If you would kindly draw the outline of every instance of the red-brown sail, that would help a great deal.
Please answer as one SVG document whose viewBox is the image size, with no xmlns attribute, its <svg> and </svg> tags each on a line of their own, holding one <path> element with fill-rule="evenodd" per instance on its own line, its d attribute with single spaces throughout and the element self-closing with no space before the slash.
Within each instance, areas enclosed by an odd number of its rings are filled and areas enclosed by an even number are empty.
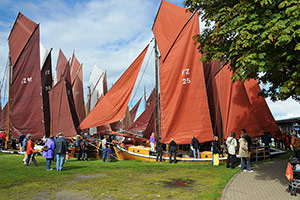
<svg viewBox="0 0 300 200">
<path fill-rule="evenodd" d="M 78 60 L 75 55 L 75 53 L 73 53 L 70 66 L 70 73 L 71 79 L 71 83 L 73 83 L 77 75 L 77 73 L 80 71 L 78 71 L 80 67 L 80 64 Z"/>
<path fill-rule="evenodd" d="M 280 129 L 275 121 L 273 116 L 265 100 L 266 99 L 258 95 L 261 91 L 261 90 L 258 84 L 258 81 L 254 79 L 251 79 L 244 82 L 244 85 L 249 98 L 250 102 L 252 106 L 252 110 L 260 126 L 263 130 L 263 132 L 268 132 L 272 133 L 273 136 L 276 136 L 279 132 L 280 134 Z"/>
<path fill-rule="evenodd" d="M 148 45 L 138 57 L 124 73 L 108 92 L 100 102 L 96 106 L 83 121 L 80 125 L 80 130 L 84 129 L 103 125 L 115 122 L 120 120 L 124 117 L 131 94 L 136 80 L 141 66 L 148 48 Z"/>
<path fill-rule="evenodd" d="M 9 35 L 8 40 L 11 64 L 14 67 L 20 55 L 28 41 L 31 36 L 36 28 L 38 24 L 37 24 L 26 17 L 21 13 L 19 12 Z"/>
<path fill-rule="evenodd" d="M 11 96 L 10 118 L 10 122 L 14 129 L 12 129 L 12 135 L 17 138 L 21 131 L 22 132 L 27 133 L 31 133 L 35 139 L 41 139 L 44 135 L 43 115 L 42 104 L 42 100 L 40 62 L 40 56 L 39 27 L 37 26 L 35 30 L 31 36 L 23 49 L 21 54 L 15 63 L 12 73 Z M 13 32 L 20 29 L 16 27 L 20 24 L 16 23 Z M 10 50 L 14 51 L 13 46 L 10 46 Z M 26 29 L 26 27 L 22 27 L 22 28 Z M 11 35 L 15 35 L 12 32 Z M 12 39 L 10 36 L 10 40 Z"/>
<path fill-rule="evenodd" d="M 252 137 L 262 135 L 262 130 L 259 125 L 252 111 L 252 107 L 250 103 L 244 86 L 241 81 L 237 81 L 233 83 L 231 79 L 232 73 L 226 65 L 222 70 L 221 69 L 215 77 L 217 85 L 218 93 L 219 97 L 219 101 L 221 109 L 222 120 L 224 137 L 227 138 L 232 131 L 236 132 L 237 136 L 239 136 L 241 132 L 241 129 L 246 129 L 248 134 Z"/>
<path fill-rule="evenodd" d="M 153 101 L 145 110 L 137 119 L 130 127 L 129 130 L 134 131 L 138 131 L 145 130 L 149 122 L 153 112 L 154 112 L 155 106 L 155 101 Z"/>
<path fill-rule="evenodd" d="M 63 78 L 65 74 L 67 69 L 66 69 L 68 66 L 68 61 L 65 56 L 61 49 L 60 48 L 59 53 L 56 66 L 57 80 L 57 82 Z M 68 75 L 70 74 L 68 73 L 67 73 Z"/>
<path fill-rule="evenodd" d="M 52 76 L 51 54 L 51 51 L 50 51 L 44 63 L 41 71 L 42 89 L 43 104 L 44 122 L 45 132 L 45 136 L 48 137 L 50 136 L 50 110 L 49 93 L 50 89 L 51 91 L 53 81 Z"/>
<path fill-rule="evenodd" d="M 175 5 L 164 0 L 162 0 L 158 13 L 156 17 L 155 23 L 153 27 L 153 31 L 155 36 L 156 41 L 157 41 L 161 56 L 161 59 L 164 60 L 171 47 L 191 15 L 189 12 L 186 12 L 186 9 L 182 7 Z"/>
<path fill-rule="evenodd" d="M 140 99 L 130 111 L 130 115 L 133 122 L 136 116 L 137 112 L 137 111 L 141 102 L 142 98 L 140 98 Z"/>
<path fill-rule="evenodd" d="M 76 136 L 77 132 L 75 127 L 72 109 L 74 110 L 74 108 L 68 97 L 72 95 L 71 89 L 66 87 L 68 83 L 65 79 L 61 79 L 50 91 L 49 93 L 50 101 L 50 107 L 52 127 L 52 132 L 54 136 L 59 132 L 63 132 L 66 137 L 71 137 Z"/>
<path fill-rule="evenodd" d="M 78 117 L 79 123 L 84 119 L 86 115 L 85 114 L 84 100 L 83 87 L 83 76 L 82 67 L 80 67 L 75 78 L 74 83 L 72 88 L 73 92 L 73 95 L 75 107 Z"/>
<path fill-rule="evenodd" d="M 0 118 L 1 116 L 0 123 L 0 129 L 7 129 L 7 121 L 8 111 L 7 113 L 8 109 L 8 104 L 6 103 L 1 112 Z"/>
<path fill-rule="evenodd" d="M 192 37 L 199 33 L 199 19 L 197 13 L 192 17 L 187 24 L 185 24 L 190 15 L 184 9 L 175 7 L 170 11 L 169 3 L 163 1 L 156 19 L 153 31 L 157 40 L 160 52 L 168 52 L 163 59 L 160 68 L 160 81 L 161 135 L 162 143 L 169 143 L 172 137 L 177 144 L 189 144 L 193 135 L 201 142 L 212 140 L 213 134 L 208 105 L 203 69 L 203 65 L 200 61 L 200 55 Z M 171 37 L 170 41 L 165 41 L 169 38 L 166 36 L 175 34 L 177 38 Z M 164 40 L 159 39 L 161 33 L 166 35 Z M 178 22 L 173 19 L 179 18 L 179 28 L 177 27 Z M 164 27 L 163 33 L 160 27 Z M 172 32 L 176 29 L 176 34 Z M 161 24 L 159 27 L 157 24 Z"/>
</svg>

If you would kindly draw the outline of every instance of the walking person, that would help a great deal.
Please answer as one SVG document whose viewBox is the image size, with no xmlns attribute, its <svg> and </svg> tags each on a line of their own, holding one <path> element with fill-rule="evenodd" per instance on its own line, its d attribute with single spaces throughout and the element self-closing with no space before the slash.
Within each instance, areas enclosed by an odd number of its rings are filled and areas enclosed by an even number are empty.
<svg viewBox="0 0 300 200">
<path fill-rule="evenodd" d="M 218 136 L 214 136 L 213 145 L 213 165 L 218 166 L 219 164 L 219 154 L 221 153 L 220 148 L 220 144 L 218 140 Z"/>
<path fill-rule="evenodd" d="M 53 159 L 54 155 L 54 151 L 55 145 L 54 138 L 52 135 L 47 141 L 44 146 L 45 150 L 43 152 L 43 157 L 47 158 L 46 159 L 46 170 L 49 171 L 54 170 L 51 167 L 51 162 Z"/>
<path fill-rule="evenodd" d="M 102 141 L 102 158 L 103 162 L 105 162 L 106 156 L 106 146 L 107 140 L 105 135 Z"/>
<path fill-rule="evenodd" d="M 82 141 L 82 136 L 77 136 L 77 138 L 75 142 L 75 146 L 77 154 L 77 159 L 79 162 L 82 155 L 82 152 L 81 145 L 80 145 Z"/>
<path fill-rule="evenodd" d="M 150 140 L 151 150 L 149 151 L 154 152 L 155 150 L 155 135 L 154 137 L 155 133 L 154 135 L 153 131 L 150 137 Z"/>
<path fill-rule="evenodd" d="M 82 161 L 86 160 L 87 162 L 88 160 L 88 142 L 87 138 L 85 138 L 81 141 L 80 146 L 80 147 L 82 151 Z"/>
<path fill-rule="evenodd" d="M 110 145 L 107 145 L 106 153 L 107 155 L 107 161 L 110 162 L 111 161 L 111 157 L 112 151 L 110 147 Z"/>
<path fill-rule="evenodd" d="M 240 145 L 239 150 L 239 155 L 241 159 L 241 166 L 240 170 L 243 171 L 253 172 L 252 168 L 251 170 L 249 155 L 248 148 L 248 143 L 245 138 L 246 138 L 246 134 L 244 133 L 242 133 L 239 140 Z M 245 164 L 245 162 L 247 166 L 247 170 L 244 170 Z"/>
<path fill-rule="evenodd" d="M 200 154 L 199 149 L 200 151 L 200 143 L 196 137 L 194 136 L 192 136 L 191 147 L 192 147 L 193 155 L 196 160 L 197 156 L 196 158 L 196 152 L 197 150 L 198 158 L 200 158 Z"/>
<path fill-rule="evenodd" d="M 156 159 L 156 161 L 157 163 L 159 158 L 160 162 L 162 162 L 163 151 L 163 147 L 161 142 L 160 139 L 157 141 L 156 150 L 157 154 Z"/>
<path fill-rule="evenodd" d="M 61 132 L 57 134 L 58 138 L 55 141 L 55 146 L 54 151 L 56 155 L 56 167 L 57 171 L 61 171 L 63 170 L 63 166 L 65 161 L 65 157 L 68 150 L 68 145 L 66 140 L 62 132 Z"/>
<path fill-rule="evenodd" d="M 227 148 L 227 152 L 228 156 L 226 166 L 227 168 L 231 167 L 233 169 L 235 168 L 236 154 L 237 141 L 235 137 L 236 137 L 236 136 L 235 132 L 230 132 L 230 137 L 227 138 L 226 142 Z"/>
<path fill-rule="evenodd" d="M 27 155 L 26 150 L 27 152 L 27 147 L 28 139 L 31 135 L 29 132 L 24 139 L 22 143 L 22 152 L 24 152 L 24 157 L 23 162 L 25 166 L 26 164 L 28 155 L 27 157 Z"/>
<path fill-rule="evenodd" d="M 172 157 L 174 157 L 174 163 L 177 163 L 176 157 L 177 145 L 175 141 L 174 142 L 174 138 L 171 138 L 171 141 L 169 145 L 169 163 L 172 163 Z"/>
<path fill-rule="evenodd" d="M 31 162 L 33 162 L 36 167 L 38 164 L 34 156 L 34 146 L 33 137 L 30 135 L 28 138 L 27 146 L 26 155 L 27 153 L 26 166 L 30 166 Z"/>
</svg>

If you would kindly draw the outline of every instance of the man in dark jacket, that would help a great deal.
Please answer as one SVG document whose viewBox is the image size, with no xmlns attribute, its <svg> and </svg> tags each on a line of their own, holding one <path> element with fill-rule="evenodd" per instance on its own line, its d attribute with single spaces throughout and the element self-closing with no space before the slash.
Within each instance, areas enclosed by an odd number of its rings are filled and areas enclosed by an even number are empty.
<svg viewBox="0 0 300 200">
<path fill-rule="evenodd" d="M 87 139 L 89 138 L 84 138 L 81 142 L 80 144 L 82 152 L 82 161 L 84 161 L 84 160 L 88 161 L 88 141 Z"/>
<path fill-rule="evenodd" d="M 174 140 L 174 138 L 171 138 L 171 141 L 169 145 L 169 156 L 170 154 L 169 159 L 169 163 L 172 163 L 172 155 L 174 158 L 174 163 L 178 162 L 176 160 L 176 159 L 177 144 L 176 143 Z"/>
<path fill-rule="evenodd" d="M 55 146 L 54 151 L 56 155 L 56 165 L 57 171 L 61 171 L 63 170 L 63 166 L 65 161 L 65 157 L 68 150 L 68 145 L 66 140 L 62 132 L 57 134 L 58 137 L 55 142 Z"/>
<path fill-rule="evenodd" d="M 244 132 L 246 135 L 245 141 L 246 140 L 248 144 L 248 152 L 250 152 L 251 145 L 252 141 L 250 136 L 247 134 L 245 129 L 242 129 L 241 133 L 242 131 L 242 135 Z"/>
<path fill-rule="evenodd" d="M 200 158 L 200 151 L 199 153 L 200 147 L 200 143 L 197 138 L 196 139 L 193 135 L 192 137 L 192 140 L 191 145 L 193 152 L 194 157 L 196 160 L 196 152 L 197 150 L 198 158 Z"/>
<path fill-rule="evenodd" d="M 77 155 L 77 159 L 79 162 L 82 154 L 82 150 L 81 147 L 82 137 L 80 136 L 78 136 L 75 142 L 75 144 Z"/>
<path fill-rule="evenodd" d="M 156 146 L 156 150 L 157 154 L 156 160 L 157 162 L 159 157 L 160 158 L 160 162 L 162 162 L 163 150 L 162 144 L 160 140 L 160 138 L 157 142 Z"/>
</svg>

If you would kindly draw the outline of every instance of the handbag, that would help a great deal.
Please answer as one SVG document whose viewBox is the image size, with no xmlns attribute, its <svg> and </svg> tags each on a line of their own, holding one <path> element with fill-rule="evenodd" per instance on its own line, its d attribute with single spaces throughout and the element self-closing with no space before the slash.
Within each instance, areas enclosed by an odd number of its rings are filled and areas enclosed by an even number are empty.
<svg viewBox="0 0 300 200">
<path fill-rule="evenodd" d="M 48 149 L 46 145 L 45 144 L 42 148 L 42 151 L 48 151 Z"/>
</svg>

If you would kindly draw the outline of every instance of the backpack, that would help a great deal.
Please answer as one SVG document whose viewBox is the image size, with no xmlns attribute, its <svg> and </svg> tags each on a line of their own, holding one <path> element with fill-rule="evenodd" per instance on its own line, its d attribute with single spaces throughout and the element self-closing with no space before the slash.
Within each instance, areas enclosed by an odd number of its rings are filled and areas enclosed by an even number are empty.
<svg viewBox="0 0 300 200">
<path fill-rule="evenodd" d="M 85 149 L 86 146 L 84 141 L 82 141 L 80 147 L 81 145 L 81 149 Z"/>
</svg>

